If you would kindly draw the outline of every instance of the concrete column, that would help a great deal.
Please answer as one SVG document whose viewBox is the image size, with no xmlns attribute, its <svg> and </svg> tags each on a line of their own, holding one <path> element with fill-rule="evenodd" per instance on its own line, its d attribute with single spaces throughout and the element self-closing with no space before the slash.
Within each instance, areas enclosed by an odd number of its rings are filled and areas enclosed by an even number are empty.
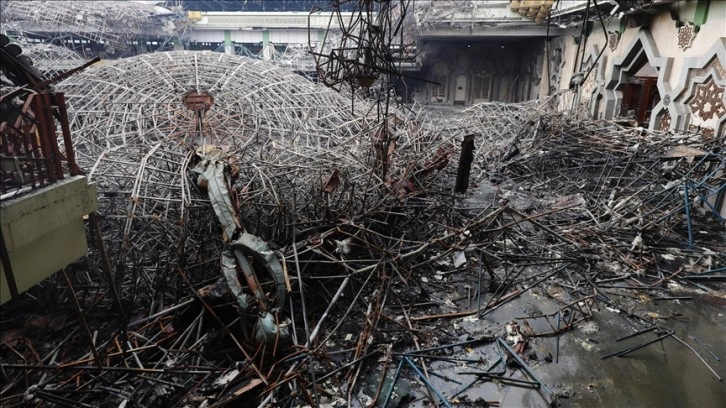
<svg viewBox="0 0 726 408">
<path fill-rule="evenodd" d="M 230 55 L 234 55 L 234 47 L 231 40 L 231 34 L 230 30 L 224 30 L 224 50 L 225 54 Z"/>
<path fill-rule="evenodd" d="M 269 30 L 263 30 L 263 48 L 267 46 L 269 44 L 270 40 L 270 35 Z"/>
</svg>

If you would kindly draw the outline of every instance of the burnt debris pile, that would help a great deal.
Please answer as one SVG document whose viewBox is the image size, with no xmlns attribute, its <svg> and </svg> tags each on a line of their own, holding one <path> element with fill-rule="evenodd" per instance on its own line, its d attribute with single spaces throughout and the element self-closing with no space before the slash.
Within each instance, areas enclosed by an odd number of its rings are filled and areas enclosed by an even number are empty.
<svg viewBox="0 0 726 408">
<path fill-rule="evenodd" d="M 630 332 L 653 331 L 657 342 L 672 338 L 696 349 L 697 344 L 667 327 L 672 319 L 633 306 L 634 299 L 687 299 L 723 305 L 726 232 L 724 228 L 725 160 L 724 137 L 651 132 L 554 110 L 555 99 L 517 104 L 485 103 L 451 115 L 423 107 L 393 113 L 383 120 L 366 115 L 363 101 L 352 116 L 345 98 L 309 86 L 269 81 L 287 89 L 286 101 L 265 99 L 265 88 L 250 88 L 239 98 L 239 82 L 207 79 L 192 67 L 208 64 L 229 73 L 245 64 L 266 75 L 267 66 L 220 56 L 169 53 L 124 62 L 158 67 L 165 58 L 181 68 L 139 94 L 125 93 L 149 78 L 126 77 L 110 89 L 109 67 L 89 73 L 96 82 L 78 76 L 64 88 L 78 139 L 78 160 L 98 185 L 100 232 L 108 257 L 98 245 L 71 272 L 74 290 L 47 281 L 28 294 L 44 301 L 13 305 L 13 319 L 3 316 L 1 405 L 52 404 L 59 406 L 325 406 L 397 406 L 405 400 L 430 400 L 441 406 L 482 406 L 471 391 L 485 382 L 532 389 L 550 404 L 567 393 L 542 378 L 540 365 L 560 358 L 559 337 L 603 314 L 618 314 Z M 454 194 L 462 143 L 474 137 L 466 194 Z M 496 315 L 518 300 L 535 297 L 550 305 L 521 315 Z M 532 346 L 545 337 L 558 339 L 549 356 L 538 357 Z M 99 272 L 104 261 L 115 273 L 112 283 Z M 712 361 L 693 350 L 718 380 Z M 88 340 L 79 327 L 81 318 L 92 330 Z M 65 305 L 77 297 L 83 313 Z M 87 86 L 99 87 L 96 93 L 82 93 Z M 614 353 L 625 356 L 636 347 Z"/>
</svg>

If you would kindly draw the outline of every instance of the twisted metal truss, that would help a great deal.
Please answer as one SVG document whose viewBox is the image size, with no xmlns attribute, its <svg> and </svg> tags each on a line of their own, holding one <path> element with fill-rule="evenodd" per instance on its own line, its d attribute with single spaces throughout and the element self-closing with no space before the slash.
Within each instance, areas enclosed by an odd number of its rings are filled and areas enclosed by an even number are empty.
<svg viewBox="0 0 726 408">
<path fill-rule="evenodd" d="M 67 48 L 48 43 L 27 42 L 23 40 L 15 41 L 22 49 L 22 55 L 26 55 L 32 60 L 33 64 L 39 71 L 45 75 L 67 71 L 82 65 L 85 61 L 79 54 L 72 50 Z"/>
<path fill-rule="evenodd" d="M 293 215 L 296 211 L 311 219 L 319 218 L 321 179 L 341 163 L 334 151 L 359 142 L 354 137 L 367 129 L 365 116 L 358 118 L 350 112 L 345 96 L 311 82 L 288 70 L 264 61 L 216 53 L 179 51 L 144 55 L 115 61 L 90 69 L 59 84 L 58 88 L 65 92 L 79 164 L 98 185 L 100 212 L 104 219 L 104 232 L 118 271 L 125 271 L 123 287 L 128 293 L 143 297 L 162 294 L 176 266 L 184 266 L 188 272 L 202 271 L 200 277 L 216 276 L 221 243 L 221 229 L 205 196 L 197 187 L 191 172 L 195 148 L 214 145 L 223 149 L 236 160 L 233 167 L 239 172 L 238 198 L 242 208 L 242 223 L 246 229 L 267 239 L 283 242 L 295 235 L 297 227 Z M 204 112 L 189 108 L 189 94 L 210 105 Z M 343 198 L 353 193 L 346 191 L 338 194 Z M 307 185 L 295 191 L 299 182 Z"/>
<path fill-rule="evenodd" d="M 400 62 L 411 60 L 410 56 L 405 55 L 405 50 L 414 44 L 413 36 L 404 23 L 409 16 L 408 11 L 414 3 L 410 0 L 393 0 L 381 1 L 369 0 L 356 2 L 351 11 L 343 7 L 351 5 L 347 1 L 333 0 L 328 8 L 331 13 L 331 19 L 325 36 L 340 32 L 341 38 L 332 49 L 313 52 L 320 81 L 334 89 L 340 90 L 345 84 L 352 89 L 368 89 L 375 85 L 381 88 L 386 108 L 388 104 L 388 91 L 392 88 L 394 83 L 401 75 Z M 312 13 L 322 10 L 316 7 Z"/>
<path fill-rule="evenodd" d="M 3 2 L 0 11 L 0 20 L 6 32 L 20 38 L 31 36 L 58 43 L 70 41 L 69 45 L 84 50 L 83 41 L 87 41 L 103 47 L 106 54 L 114 54 L 127 55 L 135 45 L 144 44 L 150 38 L 163 40 L 155 45 L 149 44 L 151 48 L 161 50 L 168 46 L 170 41 L 183 35 L 189 24 L 188 20 L 175 11 L 148 4 L 130 1 L 92 1 L 88 0 L 70 1 L 8 0 Z"/>
</svg>

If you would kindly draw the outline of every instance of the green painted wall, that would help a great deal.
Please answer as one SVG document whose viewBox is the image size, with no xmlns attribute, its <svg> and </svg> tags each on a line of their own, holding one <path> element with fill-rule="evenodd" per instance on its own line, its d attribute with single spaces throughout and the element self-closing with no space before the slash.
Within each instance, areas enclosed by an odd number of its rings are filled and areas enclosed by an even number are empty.
<svg viewBox="0 0 726 408">
<path fill-rule="evenodd" d="M 83 216 L 97 210 L 97 197 L 96 186 L 89 183 L 85 176 L 75 176 L 17 198 L 5 201 L 0 204 L 0 225 L 9 256 L 18 291 L 23 292 L 87 253 L 87 247 Z M 0 304 L 10 299 L 10 293 L 4 271 L 0 265 Z"/>
<path fill-rule="evenodd" d="M 68 223 L 60 228 L 53 230 L 27 245 L 9 252 L 9 256 L 18 292 L 22 293 L 46 278 L 87 254 L 88 249 L 83 219 L 79 218 Z M 10 301 L 11 297 L 6 278 L 5 272 L 0 265 L 0 304 Z"/>
</svg>

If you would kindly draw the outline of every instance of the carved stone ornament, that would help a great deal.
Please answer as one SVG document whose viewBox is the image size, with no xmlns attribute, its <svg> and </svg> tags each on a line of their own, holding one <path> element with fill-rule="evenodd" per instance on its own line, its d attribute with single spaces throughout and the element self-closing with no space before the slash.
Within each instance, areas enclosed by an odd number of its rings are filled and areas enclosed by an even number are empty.
<svg viewBox="0 0 726 408">
<path fill-rule="evenodd" d="M 696 34 L 694 27 L 692 23 L 687 23 L 680 27 L 679 26 L 678 37 L 678 45 L 683 51 L 691 46 Z"/>
<path fill-rule="evenodd" d="M 663 102 L 664 106 L 666 106 L 670 104 L 672 100 L 672 98 L 670 94 L 666 94 L 663 98 Z"/>
<path fill-rule="evenodd" d="M 611 51 L 615 51 L 619 42 L 620 36 L 620 34 L 616 31 L 611 31 L 609 32 L 608 33 L 608 45 Z"/>
<path fill-rule="evenodd" d="M 481 64 L 478 68 L 478 70 L 474 74 L 480 77 L 485 78 L 495 75 L 495 69 L 492 63 L 488 62 L 487 63 Z"/>
<path fill-rule="evenodd" d="M 713 129 L 709 127 L 702 127 L 694 125 L 690 125 L 688 129 L 689 133 L 694 133 L 709 137 L 713 136 L 715 134 L 714 129 Z"/>
<path fill-rule="evenodd" d="M 693 95 L 688 105 L 693 115 L 697 116 L 703 120 L 709 120 L 715 117 L 720 118 L 726 115 L 726 108 L 723 102 L 724 88 L 716 84 L 712 76 L 708 80 L 702 84 L 696 85 Z"/>
<path fill-rule="evenodd" d="M 672 119 L 669 111 L 666 109 L 661 119 L 660 128 L 661 131 L 669 131 L 670 129 Z"/>
</svg>

